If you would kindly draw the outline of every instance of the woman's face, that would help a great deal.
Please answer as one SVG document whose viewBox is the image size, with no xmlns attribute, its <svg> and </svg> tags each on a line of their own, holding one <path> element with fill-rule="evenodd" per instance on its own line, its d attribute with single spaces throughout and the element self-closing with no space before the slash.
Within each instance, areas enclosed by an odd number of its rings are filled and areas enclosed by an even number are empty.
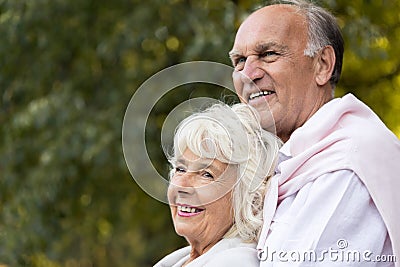
<svg viewBox="0 0 400 267">
<path fill-rule="evenodd" d="M 236 167 L 216 160 L 200 158 L 187 149 L 186 149 L 181 157 L 177 159 L 175 170 L 168 191 L 168 197 L 175 229 L 178 235 L 184 236 L 191 245 L 199 245 L 206 248 L 212 246 L 220 240 L 233 224 L 232 197 L 232 190 L 236 181 Z"/>
</svg>

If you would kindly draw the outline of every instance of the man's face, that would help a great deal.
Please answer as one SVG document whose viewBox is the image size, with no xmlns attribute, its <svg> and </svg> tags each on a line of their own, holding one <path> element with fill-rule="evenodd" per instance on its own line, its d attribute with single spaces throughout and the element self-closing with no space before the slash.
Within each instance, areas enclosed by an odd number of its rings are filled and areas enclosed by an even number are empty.
<svg viewBox="0 0 400 267">
<path fill-rule="evenodd" d="M 315 78 L 316 69 L 314 59 L 304 55 L 308 40 L 307 25 L 306 19 L 300 14 L 295 12 L 293 7 L 286 5 L 275 5 L 262 8 L 251 15 L 240 27 L 236 36 L 233 48 L 230 54 L 235 69 L 233 75 L 235 88 L 242 102 L 248 103 L 257 109 L 260 114 L 262 127 L 270 130 L 271 123 L 275 122 L 277 134 L 283 141 L 287 141 L 294 130 L 302 125 L 322 104 L 324 91 L 316 85 Z M 271 113 L 274 120 L 271 120 Z"/>
</svg>

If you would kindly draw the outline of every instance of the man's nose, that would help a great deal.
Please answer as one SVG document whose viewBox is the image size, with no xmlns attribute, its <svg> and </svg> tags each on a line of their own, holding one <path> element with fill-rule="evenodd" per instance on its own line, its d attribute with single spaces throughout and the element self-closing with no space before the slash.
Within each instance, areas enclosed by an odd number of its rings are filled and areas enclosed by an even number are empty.
<svg viewBox="0 0 400 267">
<path fill-rule="evenodd" d="M 246 60 L 243 69 L 239 72 L 242 74 L 241 77 L 243 83 L 249 83 L 257 81 L 257 80 L 262 78 L 264 74 L 264 72 L 260 67 L 260 63 L 257 57 L 255 56 L 248 56 Z"/>
</svg>

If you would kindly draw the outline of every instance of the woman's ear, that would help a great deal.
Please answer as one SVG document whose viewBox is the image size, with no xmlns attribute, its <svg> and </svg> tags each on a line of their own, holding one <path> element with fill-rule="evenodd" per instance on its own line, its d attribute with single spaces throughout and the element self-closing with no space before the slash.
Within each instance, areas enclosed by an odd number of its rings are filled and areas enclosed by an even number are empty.
<svg viewBox="0 0 400 267">
<path fill-rule="evenodd" d="M 316 81 L 319 86 L 323 86 L 327 83 L 328 83 L 332 75 L 334 68 L 336 59 L 334 50 L 332 46 L 326 46 L 317 54 L 318 58 L 317 57 L 316 68 Z"/>
</svg>

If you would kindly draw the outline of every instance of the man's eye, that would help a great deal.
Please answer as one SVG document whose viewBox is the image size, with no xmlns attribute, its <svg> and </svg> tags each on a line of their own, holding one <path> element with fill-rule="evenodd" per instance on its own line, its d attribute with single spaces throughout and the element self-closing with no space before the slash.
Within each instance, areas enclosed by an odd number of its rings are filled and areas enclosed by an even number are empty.
<svg viewBox="0 0 400 267">
<path fill-rule="evenodd" d="M 235 70 L 242 70 L 244 67 L 245 61 L 246 63 L 246 59 L 245 57 L 241 57 L 234 60 L 234 66 Z"/>
<path fill-rule="evenodd" d="M 276 56 L 280 54 L 274 51 L 267 51 L 263 53 L 259 56 L 262 57 Z"/>
<path fill-rule="evenodd" d="M 234 59 L 234 67 L 236 67 L 244 64 L 246 60 L 246 58 L 244 57 L 241 57 Z"/>
<path fill-rule="evenodd" d="M 242 57 L 237 60 L 237 64 L 240 64 L 245 63 L 246 59 L 247 58 Z"/>
</svg>

